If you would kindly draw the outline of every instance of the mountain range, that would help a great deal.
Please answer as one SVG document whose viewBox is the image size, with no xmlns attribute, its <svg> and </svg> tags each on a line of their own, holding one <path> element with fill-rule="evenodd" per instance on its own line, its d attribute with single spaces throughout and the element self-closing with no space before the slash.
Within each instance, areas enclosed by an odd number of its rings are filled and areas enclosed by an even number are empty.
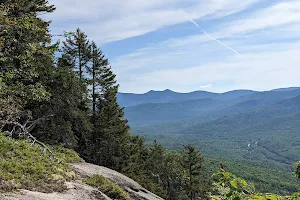
<svg viewBox="0 0 300 200">
<path fill-rule="evenodd" d="M 300 88 L 292 88 L 278 89 L 270 91 L 260 92 L 249 90 L 237 90 L 224 93 L 214 93 L 199 91 L 188 93 L 177 93 L 170 90 L 160 91 L 152 91 L 144 94 L 140 94 L 118 93 L 118 100 L 120 105 L 125 108 L 125 115 L 132 127 L 137 127 L 176 121 L 184 121 L 197 122 L 230 115 L 248 112 L 263 108 L 300 95 Z"/>
<path fill-rule="evenodd" d="M 299 160 L 300 150 L 300 87 L 293 87 L 291 88 L 282 88 L 269 91 L 238 90 L 221 93 L 214 93 L 202 91 L 197 91 L 189 93 L 178 93 L 170 90 L 158 91 L 150 91 L 144 94 L 118 93 L 118 102 L 124 108 L 125 116 L 129 121 L 133 133 L 139 135 L 144 136 L 149 142 L 157 140 L 166 147 L 172 149 L 179 149 L 185 144 L 191 144 L 198 147 L 206 156 L 211 156 L 215 158 L 227 158 L 242 163 L 246 162 L 248 166 L 252 165 L 261 167 L 264 171 L 266 166 L 271 166 L 278 169 L 275 173 L 274 177 L 283 175 L 288 178 L 292 172 L 292 164 Z M 283 187 L 288 188 L 289 186 L 283 183 L 278 187 Z M 248 176 L 252 179 L 252 174 Z M 241 172 L 241 176 L 245 175 Z M 287 178 L 290 181 L 294 181 Z"/>
<path fill-rule="evenodd" d="M 153 91 L 143 94 L 129 94 L 119 93 L 118 97 L 120 105 L 125 107 L 125 115 L 128 120 L 133 132 L 146 136 L 146 138 L 157 139 L 153 137 L 164 138 L 164 145 L 170 148 L 176 148 L 185 143 L 192 143 L 198 146 L 206 153 L 215 156 L 217 151 L 212 151 L 212 149 L 218 149 L 220 141 L 222 143 L 223 153 L 229 154 L 235 157 L 248 157 L 250 153 L 246 147 L 252 142 L 260 144 L 268 149 L 270 154 L 282 155 L 273 160 L 283 163 L 288 163 L 297 160 L 300 153 L 300 147 L 294 144 L 300 144 L 300 88 L 294 87 L 292 88 L 284 88 L 261 92 L 249 90 L 237 90 L 224 93 L 214 93 L 199 91 L 188 93 L 177 93 L 170 90 L 160 91 Z M 240 150 L 233 153 L 231 145 Z M 263 154 L 260 152 L 256 152 L 256 156 Z M 260 142 L 257 140 L 264 141 L 264 145 Z M 260 159 L 265 160 L 264 155 Z M 246 155 L 242 155 L 245 150 Z M 287 145 L 290 149 L 286 150 Z M 279 148 L 285 146 L 283 149 Z"/>
</svg>

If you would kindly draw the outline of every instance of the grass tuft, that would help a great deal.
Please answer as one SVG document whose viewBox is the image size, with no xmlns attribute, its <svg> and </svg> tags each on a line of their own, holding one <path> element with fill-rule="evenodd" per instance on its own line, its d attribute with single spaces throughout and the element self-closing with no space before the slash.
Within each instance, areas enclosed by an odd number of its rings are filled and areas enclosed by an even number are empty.
<svg viewBox="0 0 300 200">
<path fill-rule="evenodd" d="M 130 199 L 130 197 L 128 193 L 124 191 L 121 187 L 117 185 L 112 183 L 103 176 L 101 175 L 96 175 L 92 177 L 85 180 L 83 181 L 86 183 L 94 187 L 95 187 L 101 191 L 109 197 L 113 199 L 124 200 Z"/>
<path fill-rule="evenodd" d="M 81 160 L 77 154 L 70 150 L 64 149 L 61 147 L 55 147 L 53 150 L 56 156 L 61 162 L 59 163 L 54 159 L 50 159 L 49 155 L 43 153 L 43 148 L 36 144 L 32 145 L 29 140 L 16 140 L 7 138 L 4 134 L 0 133 L 0 191 L 5 192 L 17 189 L 25 189 L 47 193 L 54 192 L 61 192 L 66 189 L 65 182 L 76 178 L 76 177 L 69 166 L 66 162 L 79 161 Z"/>
</svg>

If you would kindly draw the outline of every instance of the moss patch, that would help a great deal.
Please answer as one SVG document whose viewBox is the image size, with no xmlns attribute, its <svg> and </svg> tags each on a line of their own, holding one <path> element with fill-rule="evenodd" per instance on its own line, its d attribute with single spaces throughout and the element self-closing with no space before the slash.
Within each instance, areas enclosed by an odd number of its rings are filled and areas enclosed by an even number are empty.
<svg viewBox="0 0 300 200">
<path fill-rule="evenodd" d="M 92 177 L 85 180 L 83 181 L 86 183 L 94 187 L 95 187 L 101 191 L 109 197 L 113 199 L 124 200 L 129 199 L 130 197 L 128 193 L 124 191 L 121 187 L 112 183 L 103 176 L 101 175 L 96 175 Z"/>
<path fill-rule="evenodd" d="M 61 192 L 66 189 L 64 182 L 75 178 L 75 176 L 71 176 L 73 172 L 66 162 L 73 161 L 79 161 L 81 160 L 75 152 L 58 147 L 52 148 L 57 158 L 62 162 L 58 163 L 56 159 L 50 159 L 49 154 L 44 155 L 43 148 L 36 144 L 32 145 L 28 140 L 16 140 L 7 138 L 4 134 L 0 133 L 0 191 L 10 191 L 14 189 L 25 189 L 49 193 L 54 191 Z"/>
<path fill-rule="evenodd" d="M 56 146 L 52 147 L 56 157 L 64 162 L 69 163 L 71 163 L 82 162 L 83 160 L 84 159 L 80 158 L 76 152 L 70 149 L 67 149 L 60 146 Z"/>
</svg>

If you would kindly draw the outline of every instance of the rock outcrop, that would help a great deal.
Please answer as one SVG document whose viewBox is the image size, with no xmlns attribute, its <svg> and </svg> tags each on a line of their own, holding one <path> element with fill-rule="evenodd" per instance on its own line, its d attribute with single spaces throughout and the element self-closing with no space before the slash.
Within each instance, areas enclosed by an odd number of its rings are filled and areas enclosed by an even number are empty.
<svg viewBox="0 0 300 200">
<path fill-rule="evenodd" d="M 19 192 L 0 194 L 0 199 L 3 200 L 51 200 L 49 199 L 58 200 L 112 200 L 100 191 L 86 184 L 79 180 L 71 182 L 66 182 L 67 188 L 66 192 L 60 193 L 50 193 L 50 194 L 25 190 L 20 190 Z M 70 164 L 74 171 L 79 177 L 83 178 L 87 178 L 99 174 L 105 177 L 115 184 L 121 187 L 130 194 L 130 199 L 135 200 L 163 200 L 162 198 L 148 191 L 138 184 L 138 183 L 122 174 L 110 169 L 104 167 L 83 162 L 79 163 Z"/>
<path fill-rule="evenodd" d="M 68 190 L 62 193 L 44 193 L 25 190 L 21 190 L 18 192 L 12 193 L 8 193 L 0 194 L 0 199 L 3 200 L 111 200 L 111 199 L 101 192 L 94 188 L 79 181 L 75 181 L 77 182 L 66 182 L 66 183 Z"/>
<path fill-rule="evenodd" d="M 148 191 L 138 184 L 138 183 L 124 175 L 108 168 L 83 162 L 81 163 L 70 164 L 70 165 L 77 174 L 82 177 L 85 178 L 91 177 L 95 175 L 100 174 L 102 175 L 113 183 L 120 186 L 121 187 L 130 194 L 132 200 L 163 200 L 162 198 Z"/>
</svg>

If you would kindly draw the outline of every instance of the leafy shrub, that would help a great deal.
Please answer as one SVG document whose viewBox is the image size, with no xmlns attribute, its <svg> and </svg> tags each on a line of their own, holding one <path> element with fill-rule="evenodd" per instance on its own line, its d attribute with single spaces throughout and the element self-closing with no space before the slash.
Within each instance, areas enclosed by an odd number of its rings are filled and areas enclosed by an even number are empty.
<svg viewBox="0 0 300 200">
<path fill-rule="evenodd" d="M 80 160 L 77 154 L 61 148 L 57 151 L 53 150 L 60 162 L 54 159 L 51 159 L 49 155 L 44 152 L 42 147 L 27 140 L 16 140 L 7 138 L 4 134 L 0 133 L 0 190 L 7 191 L 15 189 L 25 189 L 43 192 L 61 192 L 66 189 L 64 182 L 75 178 L 75 174 L 71 177 L 72 172 L 71 168 L 68 166 L 67 161 Z"/>
<path fill-rule="evenodd" d="M 292 195 L 288 196 L 281 196 L 274 194 L 268 193 L 266 194 L 256 193 L 254 187 L 249 186 L 245 180 L 237 177 L 228 172 L 218 172 L 213 175 L 213 178 L 214 176 L 216 182 L 214 184 L 215 188 L 214 195 L 211 195 L 211 199 L 216 200 L 241 200 L 245 199 L 262 200 L 295 200 L 300 199 L 300 193 L 296 193 Z"/>
<path fill-rule="evenodd" d="M 103 176 L 101 175 L 96 175 L 92 177 L 85 180 L 83 181 L 86 183 L 92 186 L 97 188 L 101 191 L 108 196 L 113 199 L 125 200 L 130 198 L 129 194 L 124 191 L 121 187 L 112 183 Z"/>
</svg>

